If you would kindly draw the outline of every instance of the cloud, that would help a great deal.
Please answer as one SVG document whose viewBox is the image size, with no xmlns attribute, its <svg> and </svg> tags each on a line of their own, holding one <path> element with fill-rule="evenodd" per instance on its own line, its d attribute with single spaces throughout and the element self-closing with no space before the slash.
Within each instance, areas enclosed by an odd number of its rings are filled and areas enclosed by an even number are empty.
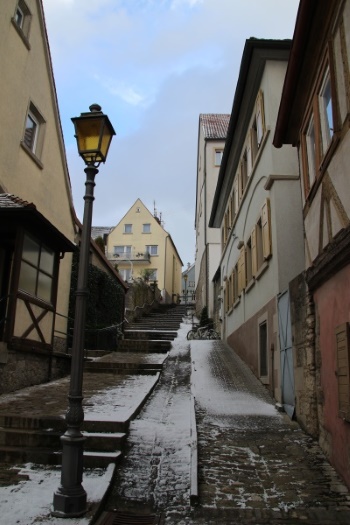
<svg viewBox="0 0 350 525">
<path fill-rule="evenodd" d="M 133 106 L 137 106 L 141 105 L 147 107 L 152 103 L 153 97 L 144 93 L 143 94 L 141 89 L 133 86 L 127 85 L 112 78 L 102 78 L 98 75 L 94 75 L 94 77 L 98 83 L 102 86 L 112 95 L 118 97 L 127 103 Z"/>
<path fill-rule="evenodd" d="M 113 140 L 106 165 L 102 165 L 96 183 L 93 221 L 94 225 L 115 225 L 139 196 L 152 212 L 154 200 L 185 264 L 194 261 L 195 242 L 194 233 L 196 166 L 199 113 L 230 113 L 245 40 L 252 36 L 259 38 L 291 38 L 299 0 L 201 0 L 43 0 L 62 120 L 75 205 L 78 216 L 82 218 L 84 183 L 83 163 L 77 154 L 71 117 L 86 111 L 93 101 L 99 103 L 117 131 L 117 136 Z"/>
</svg>

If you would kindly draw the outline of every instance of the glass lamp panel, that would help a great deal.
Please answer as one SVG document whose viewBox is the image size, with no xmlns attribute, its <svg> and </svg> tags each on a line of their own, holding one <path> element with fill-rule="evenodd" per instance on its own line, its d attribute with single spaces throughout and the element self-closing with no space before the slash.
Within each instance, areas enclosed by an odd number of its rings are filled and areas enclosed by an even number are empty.
<svg viewBox="0 0 350 525">
<path fill-rule="evenodd" d="M 106 122 L 104 124 L 101 138 L 100 151 L 102 153 L 103 159 L 104 160 L 106 159 L 108 152 L 110 144 L 112 138 L 112 134 Z"/>
<path fill-rule="evenodd" d="M 38 297 L 47 302 L 51 302 L 52 279 L 51 277 L 46 275 L 41 272 L 39 272 L 38 276 L 38 280 L 37 297 Z"/>
<path fill-rule="evenodd" d="M 22 258 L 36 266 L 38 265 L 39 255 L 40 248 L 37 242 L 36 242 L 31 238 L 29 236 L 25 235 L 24 239 L 23 246 Z"/>
<path fill-rule="evenodd" d="M 79 152 L 83 153 L 86 151 L 93 151 L 95 152 L 99 150 L 100 135 L 101 125 L 103 124 L 103 120 L 100 118 L 93 118 L 89 117 L 75 120 L 75 126 L 78 144 Z"/>
<path fill-rule="evenodd" d="M 40 262 L 40 269 L 46 272 L 47 274 L 52 275 L 53 271 L 54 261 L 54 252 L 44 247 L 42 247 Z"/>
<path fill-rule="evenodd" d="M 35 268 L 23 261 L 22 260 L 19 281 L 19 289 L 23 290 L 31 294 L 31 295 L 35 295 L 36 287 L 36 278 L 37 272 Z"/>
</svg>

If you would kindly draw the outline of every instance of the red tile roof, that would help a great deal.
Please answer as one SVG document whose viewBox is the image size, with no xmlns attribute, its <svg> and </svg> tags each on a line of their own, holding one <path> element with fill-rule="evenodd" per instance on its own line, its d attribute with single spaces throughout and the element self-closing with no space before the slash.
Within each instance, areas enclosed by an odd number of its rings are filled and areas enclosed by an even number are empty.
<svg viewBox="0 0 350 525">
<path fill-rule="evenodd" d="M 200 124 L 202 127 L 205 140 L 206 139 L 226 139 L 229 122 L 230 118 L 230 114 L 200 114 Z"/>
</svg>

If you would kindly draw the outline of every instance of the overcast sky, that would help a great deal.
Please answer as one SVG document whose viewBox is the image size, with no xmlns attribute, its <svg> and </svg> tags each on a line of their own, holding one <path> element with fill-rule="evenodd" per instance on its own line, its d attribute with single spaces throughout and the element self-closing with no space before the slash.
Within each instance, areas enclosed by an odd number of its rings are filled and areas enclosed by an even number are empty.
<svg viewBox="0 0 350 525">
<path fill-rule="evenodd" d="M 78 116 L 96 102 L 109 117 L 117 133 L 113 140 L 106 164 L 101 166 L 96 179 L 93 226 L 115 226 L 139 197 L 152 213 L 154 203 L 164 222 L 165 229 L 171 234 L 184 265 L 195 262 L 195 236 L 194 232 L 196 165 L 199 113 L 230 113 L 245 41 L 248 37 L 267 38 L 292 38 L 299 0 L 43 0 L 75 207 L 78 217 L 82 221 L 85 174 L 83 161 L 78 156 L 71 117 Z"/>
</svg>

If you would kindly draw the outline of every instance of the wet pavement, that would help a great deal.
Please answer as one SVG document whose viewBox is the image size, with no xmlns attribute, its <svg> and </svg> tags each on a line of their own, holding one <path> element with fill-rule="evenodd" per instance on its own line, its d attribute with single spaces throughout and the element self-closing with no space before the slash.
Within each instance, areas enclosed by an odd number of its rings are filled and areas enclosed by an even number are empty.
<svg viewBox="0 0 350 525">
<path fill-rule="evenodd" d="M 137 419 L 131 423 L 127 454 L 118 469 L 114 485 L 105 507 L 105 511 L 120 510 L 139 513 L 158 512 L 164 524 L 258 524 L 298 523 L 317 524 L 350 524 L 350 496 L 346 487 L 329 464 L 318 445 L 284 414 L 277 411 L 267 391 L 242 361 L 222 341 L 187 341 L 181 338 L 181 330 L 170 354 L 158 385 Z M 192 482 L 191 475 L 191 392 L 195 400 L 198 446 L 198 498 L 195 505 L 191 505 Z"/>
<path fill-rule="evenodd" d="M 0 503 L 7 525 L 20 525 L 69 523 L 73 525 L 101 524 L 109 512 L 116 510 L 142 514 L 156 513 L 161 516 L 161 524 L 195 525 L 228 524 L 344 524 L 350 524 L 350 494 L 326 459 L 318 445 L 284 414 L 277 411 L 266 389 L 229 347 L 221 341 L 186 341 L 186 335 L 190 325 L 182 324 L 166 361 L 164 355 L 150 357 L 150 362 L 165 362 L 158 382 L 158 375 L 127 376 L 105 373 L 84 375 L 84 417 L 104 421 L 131 417 L 144 398 L 152 392 L 138 416 L 131 421 L 124 458 L 117 466 L 114 477 L 103 504 L 104 513 L 92 517 L 91 513 L 80 519 L 53 519 L 49 511 L 52 498 L 52 487 L 35 466 L 38 482 L 29 466 L 13 473 L 14 481 L 4 479 L 4 488 L 0 488 Z M 0 413 L 23 412 L 38 417 L 44 414 L 63 418 L 67 406 L 68 378 L 49 385 L 42 385 L 0 397 Z M 24 499 L 31 502 L 31 513 L 27 518 L 12 519 L 11 510 Z M 106 477 L 105 491 L 110 480 L 101 472 L 97 478 L 91 472 L 83 474 L 89 496 L 89 485 L 101 488 Z M 35 515 L 31 486 L 40 488 L 40 500 L 46 502 Z M 57 488 L 59 472 L 49 473 L 54 476 L 53 487 Z M 123 360 L 116 354 L 113 361 Z M 25 480 L 32 477 L 32 485 Z"/>
</svg>

